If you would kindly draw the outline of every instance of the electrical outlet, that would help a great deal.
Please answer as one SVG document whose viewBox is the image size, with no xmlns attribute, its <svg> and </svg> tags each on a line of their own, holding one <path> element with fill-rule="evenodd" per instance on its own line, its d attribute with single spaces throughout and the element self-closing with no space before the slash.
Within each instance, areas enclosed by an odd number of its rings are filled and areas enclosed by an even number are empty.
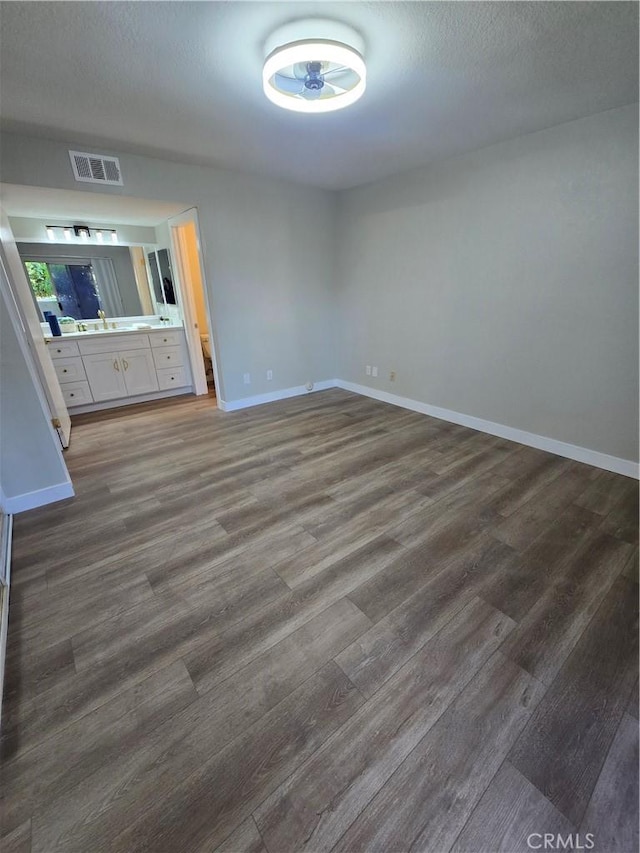
<svg viewBox="0 0 640 853">
<path fill-rule="evenodd" d="M 373 377 L 377 377 L 378 375 L 378 368 L 377 366 L 373 366 L 372 369 L 372 375 Z"/>
<path fill-rule="evenodd" d="M 267 381 L 269 381 L 273 380 L 273 371 L 270 369 L 269 368 L 266 372 L 266 377 Z"/>
<path fill-rule="evenodd" d="M 249 385 L 251 380 L 250 379 L 250 373 L 244 373 L 243 378 L 244 383 L 245 385 Z"/>
<path fill-rule="evenodd" d="M 370 365 L 366 365 L 365 371 L 367 376 L 370 376 L 371 374 L 371 367 Z"/>
<path fill-rule="evenodd" d="M 389 375 L 389 380 L 393 382 L 396 378 L 396 371 L 392 370 Z"/>
</svg>

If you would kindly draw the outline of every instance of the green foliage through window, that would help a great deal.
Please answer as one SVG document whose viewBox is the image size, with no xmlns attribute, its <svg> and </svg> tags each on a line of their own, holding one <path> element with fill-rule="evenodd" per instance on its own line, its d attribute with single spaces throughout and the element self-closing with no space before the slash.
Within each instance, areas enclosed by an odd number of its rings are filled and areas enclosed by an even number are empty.
<svg viewBox="0 0 640 853">
<path fill-rule="evenodd" d="M 26 261 L 25 265 L 31 285 L 36 297 L 50 297 L 55 296 L 55 293 L 48 269 L 47 264 L 42 262 L 32 262 Z"/>
</svg>

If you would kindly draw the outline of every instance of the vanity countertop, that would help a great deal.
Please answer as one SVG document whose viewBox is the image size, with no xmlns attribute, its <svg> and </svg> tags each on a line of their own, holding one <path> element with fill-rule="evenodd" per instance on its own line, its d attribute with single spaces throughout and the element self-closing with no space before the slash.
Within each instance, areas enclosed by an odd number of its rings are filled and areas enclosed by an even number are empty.
<svg viewBox="0 0 640 853">
<path fill-rule="evenodd" d="M 184 327 L 181 325 L 172 325 L 164 326 L 152 326 L 148 328 L 135 328 L 131 327 L 111 329 L 102 329 L 93 331 L 64 333 L 60 336 L 53 336 L 49 334 L 44 335 L 46 341 L 61 340 L 73 340 L 100 337 L 107 335 L 120 335 L 147 334 L 153 332 L 183 331 Z"/>
</svg>

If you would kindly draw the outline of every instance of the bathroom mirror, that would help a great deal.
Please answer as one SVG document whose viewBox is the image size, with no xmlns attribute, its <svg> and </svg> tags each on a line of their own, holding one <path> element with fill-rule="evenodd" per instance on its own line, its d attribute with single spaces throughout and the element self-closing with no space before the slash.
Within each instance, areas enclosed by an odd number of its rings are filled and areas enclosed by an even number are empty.
<svg viewBox="0 0 640 853">
<path fill-rule="evenodd" d="M 142 247 L 88 245 L 74 246 L 18 243 L 18 247 L 42 321 L 46 310 L 60 316 L 70 316 L 76 319 L 96 319 L 98 310 L 104 310 L 108 317 L 143 316 L 157 314 L 166 300 L 157 300 L 150 286 L 149 275 Z"/>
</svg>

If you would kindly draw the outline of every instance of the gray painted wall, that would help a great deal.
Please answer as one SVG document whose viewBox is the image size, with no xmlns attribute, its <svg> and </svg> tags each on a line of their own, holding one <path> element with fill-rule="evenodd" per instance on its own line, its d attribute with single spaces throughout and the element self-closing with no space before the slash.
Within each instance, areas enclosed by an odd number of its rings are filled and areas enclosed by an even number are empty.
<svg viewBox="0 0 640 853">
<path fill-rule="evenodd" d="M 60 453 L 58 440 L 51 430 L 31 378 L 25 356 L 20 347 L 16 332 L 11 322 L 5 301 L 7 296 L 5 279 L 3 273 L 0 280 L 0 486 L 5 498 L 11 498 L 68 482 L 68 476 Z"/>
<path fill-rule="evenodd" d="M 552 128 L 339 195 L 240 173 L 172 163 L 105 150 L 120 157 L 127 195 L 198 206 L 223 398 L 229 401 L 336 376 L 449 409 L 628 459 L 638 459 L 637 228 L 637 108 L 627 107 Z M 75 190 L 65 143 L 6 134 L 2 139 L 2 175 L 6 182 Z M 379 366 L 377 381 L 365 376 L 365 363 Z M 123 189 L 99 187 L 92 191 L 121 194 Z M 251 372 L 252 385 L 242 385 L 242 373 Z M 266 382 L 265 370 L 274 370 L 274 382 Z M 389 382 L 389 370 L 397 371 L 397 381 Z"/>
<path fill-rule="evenodd" d="M 17 246 L 22 260 L 36 259 L 41 257 L 54 258 L 108 258 L 112 260 L 115 273 L 123 303 L 124 311 L 123 316 L 139 316 L 142 311 L 129 250 L 129 247 L 114 247 L 93 245 L 89 246 L 84 246 L 76 244 L 68 245 L 19 242 Z"/>
<path fill-rule="evenodd" d="M 333 224 L 336 196 L 322 190 L 238 172 L 182 164 L 107 150 L 99 152 L 119 156 L 125 187 L 81 186 L 88 191 L 181 203 L 184 209 L 197 206 L 204 252 L 204 263 L 215 337 L 222 399 L 233 400 L 334 377 L 336 372 L 333 307 L 330 297 L 334 257 Z M 3 182 L 77 190 L 67 152 L 74 144 L 9 134 L 2 135 L 0 170 Z M 251 374 L 251 386 L 242 384 L 245 371 Z M 273 381 L 266 382 L 266 369 L 273 370 Z"/>
<path fill-rule="evenodd" d="M 463 413 L 631 460 L 638 460 L 638 109 L 626 107 L 562 125 L 341 194 L 338 227 L 341 238 L 338 267 L 341 378 Z M 366 363 L 380 367 L 377 381 L 365 375 Z M 397 371 L 396 382 L 389 382 L 389 371 Z"/>
</svg>

